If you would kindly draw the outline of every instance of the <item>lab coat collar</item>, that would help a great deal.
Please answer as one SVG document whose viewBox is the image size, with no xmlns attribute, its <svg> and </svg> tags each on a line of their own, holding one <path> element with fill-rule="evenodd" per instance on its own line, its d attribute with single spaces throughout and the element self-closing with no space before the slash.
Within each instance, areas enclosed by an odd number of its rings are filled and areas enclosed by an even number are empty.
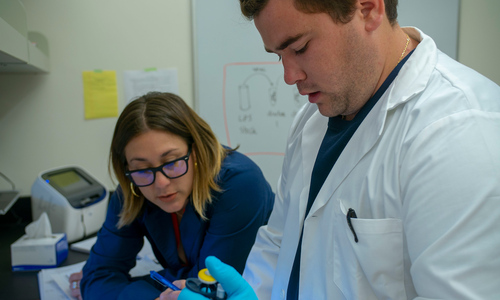
<svg viewBox="0 0 500 300">
<path fill-rule="evenodd" d="M 385 94 L 384 97 L 387 103 L 386 110 L 390 110 L 408 101 L 416 95 L 423 91 L 427 85 L 432 72 L 435 69 L 437 62 L 438 49 L 434 41 L 417 28 L 413 27 L 404 27 L 403 29 L 412 39 L 419 41 L 419 44 L 412 55 L 401 69 L 399 76 L 396 77 L 392 85 Z"/>
</svg>

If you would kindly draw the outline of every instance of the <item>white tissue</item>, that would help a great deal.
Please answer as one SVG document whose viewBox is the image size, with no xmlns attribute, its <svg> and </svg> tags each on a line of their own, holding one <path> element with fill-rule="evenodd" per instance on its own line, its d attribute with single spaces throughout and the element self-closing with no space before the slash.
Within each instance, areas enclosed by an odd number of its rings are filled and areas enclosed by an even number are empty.
<svg viewBox="0 0 500 300">
<path fill-rule="evenodd" d="M 46 212 L 43 212 L 40 216 L 38 220 L 34 221 L 26 226 L 25 230 L 28 239 L 34 239 L 50 237 L 52 236 L 52 231 L 50 222 L 48 216 Z"/>
</svg>

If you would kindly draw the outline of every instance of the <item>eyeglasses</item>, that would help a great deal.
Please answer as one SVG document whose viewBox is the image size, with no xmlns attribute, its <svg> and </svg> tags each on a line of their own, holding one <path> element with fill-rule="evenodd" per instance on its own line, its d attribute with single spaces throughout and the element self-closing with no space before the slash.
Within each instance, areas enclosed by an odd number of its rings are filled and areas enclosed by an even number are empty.
<svg viewBox="0 0 500 300">
<path fill-rule="evenodd" d="M 175 160 L 165 163 L 160 166 L 153 168 L 149 168 L 130 171 L 125 172 L 125 174 L 135 185 L 139 187 L 143 187 L 148 186 L 154 183 L 157 171 L 159 171 L 165 176 L 170 179 L 178 178 L 186 174 L 188 170 L 188 160 L 191 153 L 191 147 L 190 145 L 187 155 Z"/>
</svg>

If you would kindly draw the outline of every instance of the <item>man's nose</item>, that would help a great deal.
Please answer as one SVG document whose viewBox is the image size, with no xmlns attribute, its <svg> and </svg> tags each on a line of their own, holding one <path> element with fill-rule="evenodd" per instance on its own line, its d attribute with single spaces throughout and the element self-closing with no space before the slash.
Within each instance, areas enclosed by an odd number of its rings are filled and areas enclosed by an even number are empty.
<svg viewBox="0 0 500 300">
<path fill-rule="evenodd" d="M 286 57 L 282 57 L 282 62 L 284 69 L 284 80 L 288 85 L 292 85 L 298 83 L 296 82 L 301 81 L 306 78 L 306 74 L 305 73 L 296 61 L 292 58 Z"/>
</svg>

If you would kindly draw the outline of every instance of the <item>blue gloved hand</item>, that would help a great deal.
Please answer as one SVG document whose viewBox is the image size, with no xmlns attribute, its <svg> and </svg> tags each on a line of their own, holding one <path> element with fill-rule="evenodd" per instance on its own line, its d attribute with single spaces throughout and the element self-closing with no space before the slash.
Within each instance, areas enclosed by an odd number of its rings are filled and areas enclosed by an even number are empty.
<svg viewBox="0 0 500 300">
<path fill-rule="evenodd" d="M 223 263 L 217 258 L 213 256 L 206 257 L 206 266 L 212 276 L 222 285 L 228 296 L 227 300 L 259 300 L 251 287 L 233 267 Z M 199 294 L 193 292 L 187 288 L 184 288 L 180 294 L 177 300 L 206 300 L 207 298 Z"/>
</svg>

